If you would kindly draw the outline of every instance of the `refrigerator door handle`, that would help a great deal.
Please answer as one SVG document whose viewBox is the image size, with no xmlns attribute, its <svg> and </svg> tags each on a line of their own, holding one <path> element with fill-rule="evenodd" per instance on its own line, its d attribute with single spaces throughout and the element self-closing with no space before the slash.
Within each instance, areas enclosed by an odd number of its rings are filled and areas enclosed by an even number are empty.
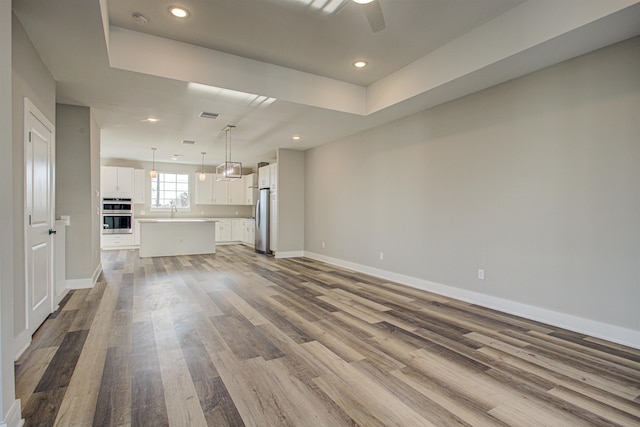
<svg viewBox="0 0 640 427">
<path fill-rule="evenodd" d="M 260 200 L 258 200 L 256 206 L 255 216 L 256 220 L 256 226 L 259 230 L 260 226 L 260 214 L 259 216 L 260 210 Z"/>
</svg>

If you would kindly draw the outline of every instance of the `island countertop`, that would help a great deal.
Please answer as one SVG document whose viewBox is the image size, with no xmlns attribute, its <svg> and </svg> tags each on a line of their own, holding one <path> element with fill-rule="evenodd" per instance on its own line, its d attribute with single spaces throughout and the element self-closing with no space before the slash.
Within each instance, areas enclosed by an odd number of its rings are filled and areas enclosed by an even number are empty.
<svg viewBox="0 0 640 427">
<path fill-rule="evenodd" d="M 145 218 L 143 219 L 138 219 L 139 222 L 144 223 L 158 223 L 169 222 L 173 223 L 190 222 L 215 222 L 219 220 L 212 218 Z"/>
</svg>

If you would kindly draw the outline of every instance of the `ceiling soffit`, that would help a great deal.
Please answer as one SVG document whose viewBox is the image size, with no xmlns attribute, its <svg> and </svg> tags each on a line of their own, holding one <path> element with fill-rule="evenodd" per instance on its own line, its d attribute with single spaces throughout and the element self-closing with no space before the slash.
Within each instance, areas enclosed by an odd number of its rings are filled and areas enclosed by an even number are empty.
<svg viewBox="0 0 640 427">
<path fill-rule="evenodd" d="M 258 95 L 310 106 L 366 116 L 419 96 L 429 106 L 429 93 L 436 93 L 439 103 L 483 88 L 473 87 L 467 90 L 469 77 L 488 67 L 495 69 L 497 64 L 505 65 L 496 71 L 503 81 L 525 74 L 637 34 L 636 24 L 640 0 L 581 0 L 579 8 L 572 2 L 544 1 L 527 1 L 416 61 L 366 87 L 172 40 L 108 25 L 108 14 L 103 0 L 101 8 L 110 67 Z M 548 56 L 554 61 L 527 61 L 527 54 L 538 57 L 541 51 L 562 53 Z M 566 43 L 565 38 L 577 29 L 586 40 L 582 44 Z M 604 38 L 599 33 L 589 45 L 589 29 L 597 30 L 604 26 L 609 34 Z M 618 19 L 622 24 L 601 26 L 597 24 L 606 19 Z M 490 77 L 479 85 L 496 84 Z"/>
</svg>

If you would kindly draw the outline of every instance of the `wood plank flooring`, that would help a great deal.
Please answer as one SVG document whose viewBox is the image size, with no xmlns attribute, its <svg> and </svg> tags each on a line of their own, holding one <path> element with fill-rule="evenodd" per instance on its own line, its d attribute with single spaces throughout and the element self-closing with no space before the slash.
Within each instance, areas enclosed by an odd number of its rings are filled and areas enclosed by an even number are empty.
<svg viewBox="0 0 640 427">
<path fill-rule="evenodd" d="M 640 426 L 640 351 L 413 289 L 304 258 L 278 260 L 258 254 L 243 246 L 220 246 L 216 255 L 140 259 L 134 250 L 103 252 L 103 274 L 94 289 L 73 291 L 35 334 L 33 343 L 16 364 L 16 388 L 27 426 L 382 426 L 564 426 L 609 425 Z"/>
</svg>

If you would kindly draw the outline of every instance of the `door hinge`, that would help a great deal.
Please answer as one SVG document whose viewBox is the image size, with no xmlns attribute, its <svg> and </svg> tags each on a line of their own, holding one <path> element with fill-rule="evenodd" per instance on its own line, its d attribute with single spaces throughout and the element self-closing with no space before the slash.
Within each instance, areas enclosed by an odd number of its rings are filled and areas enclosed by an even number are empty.
<svg viewBox="0 0 640 427">
<path fill-rule="evenodd" d="M 32 225 L 32 216 L 30 213 L 28 216 L 28 225 Z"/>
<path fill-rule="evenodd" d="M 28 134 L 28 142 L 32 142 L 32 133 L 31 130 Z"/>
</svg>

